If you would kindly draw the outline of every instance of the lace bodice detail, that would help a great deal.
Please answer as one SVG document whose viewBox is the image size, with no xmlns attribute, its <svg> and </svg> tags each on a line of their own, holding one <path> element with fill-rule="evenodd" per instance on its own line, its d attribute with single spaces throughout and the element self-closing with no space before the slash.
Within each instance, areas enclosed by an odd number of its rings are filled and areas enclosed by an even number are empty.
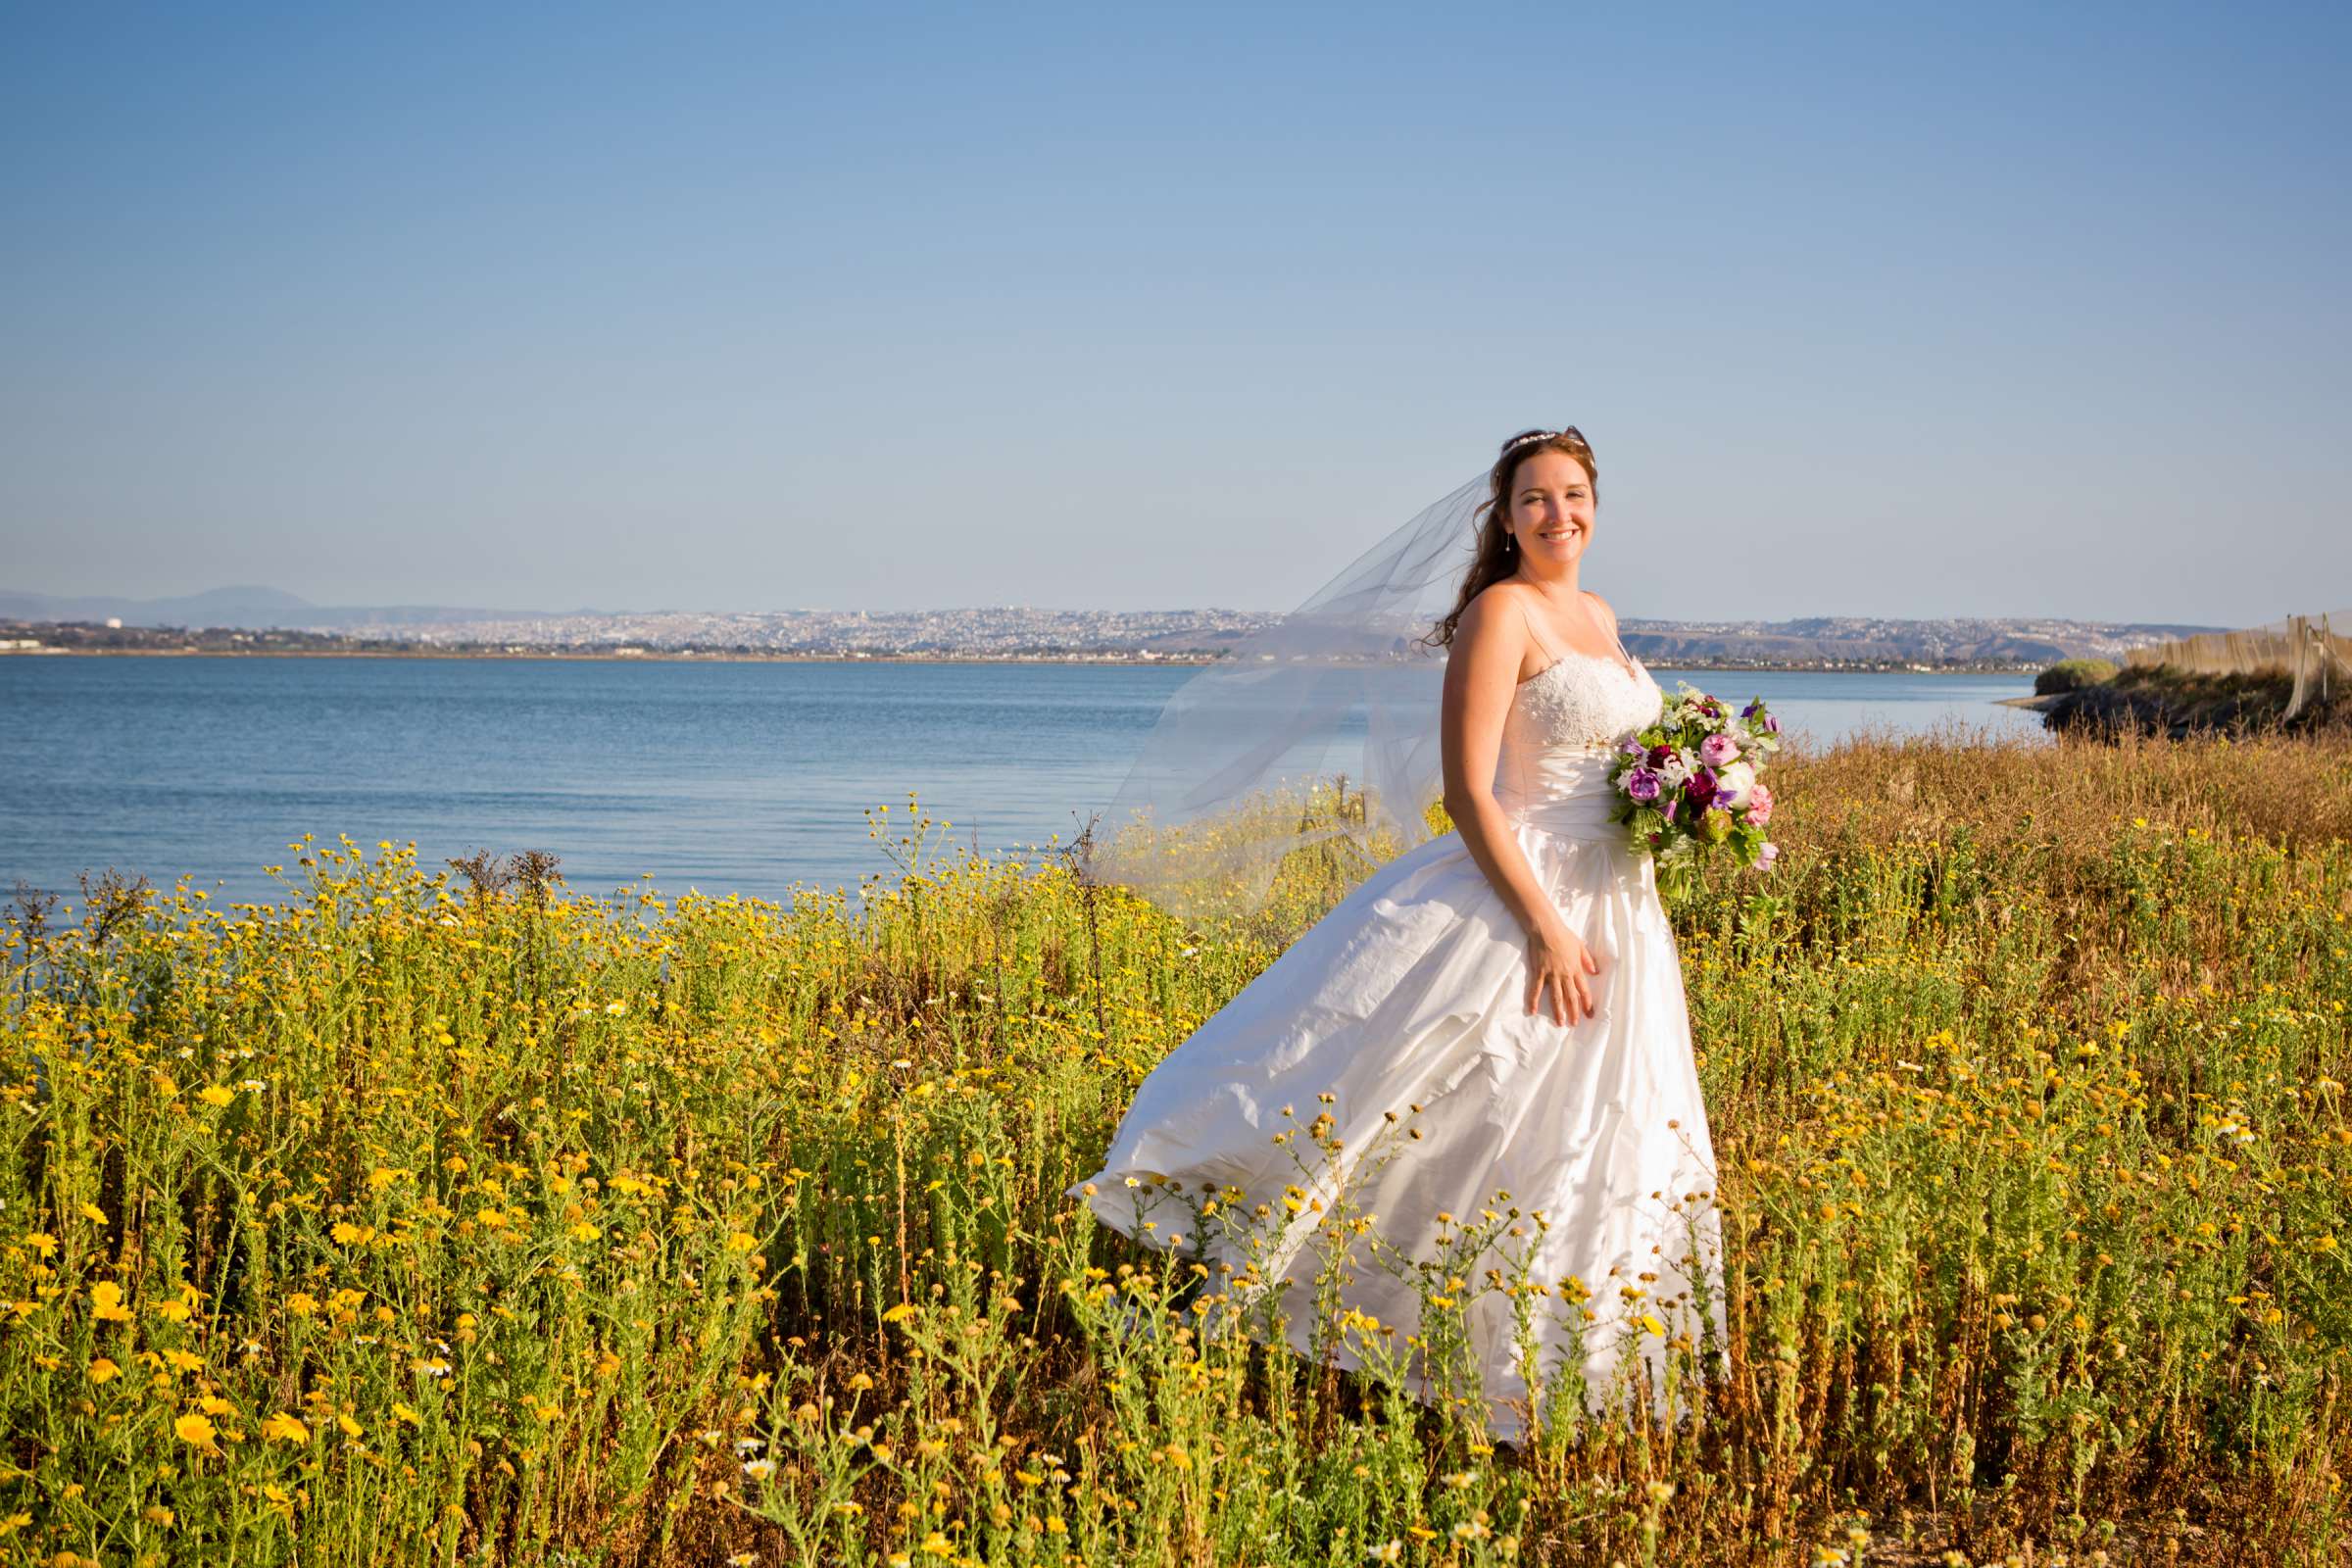
<svg viewBox="0 0 2352 1568">
<path fill-rule="evenodd" d="M 1502 740 L 1502 770 L 1509 773 L 1513 763 L 1545 754 L 1604 750 L 1656 718 L 1663 705 L 1663 692 L 1645 668 L 1611 632 L 1616 657 L 1554 648 L 1521 601 L 1516 602 L 1535 647 L 1549 662 L 1539 673 L 1520 683 L 1507 712 Z"/>
<path fill-rule="evenodd" d="M 1631 671 L 1614 659 L 1570 651 L 1519 686 L 1506 716 L 1502 745 L 1509 750 L 1527 752 L 1606 748 L 1630 732 L 1645 726 L 1657 717 L 1663 701 L 1662 690 L 1638 659 Z"/>
</svg>

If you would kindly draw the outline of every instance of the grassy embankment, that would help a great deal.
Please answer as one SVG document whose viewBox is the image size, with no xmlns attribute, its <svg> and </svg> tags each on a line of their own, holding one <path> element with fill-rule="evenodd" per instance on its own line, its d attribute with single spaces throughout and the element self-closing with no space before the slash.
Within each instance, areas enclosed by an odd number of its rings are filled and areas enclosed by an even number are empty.
<svg viewBox="0 0 2352 1568">
<path fill-rule="evenodd" d="M 2202 733 L 2229 734 L 2239 739 L 2266 732 L 2352 734 L 2352 703 L 2339 692 L 2315 698 L 2291 718 L 2285 716 L 2293 697 L 2293 677 L 2281 670 L 2247 673 L 2209 673 L 2159 665 L 2129 665 L 2102 678 L 2081 680 L 2054 689 L 2039 706 L 2047 729 L 2097 734 L 2128 732 L 2177 739 Z"/>
<path fill-rule="evenodd" d="M 1302 884 L 1261 930 L 1198 934 L 1046 864 L 923 859 L 924 824 L 883 831 L 917 869 L 858 922 L 835 896 L 777 906 L 421 874 L 407 851 L 306 848 L 281 906 L 216 910 L 199 893 L 98 898 L 7 932 L 0 1082 L 0 1559 L 102 1563 L 807 1562 L 1740 1562 L 1963 1552 L 1971 1560 L 2340 1561 L 2352 1305 L 2345 1009 L 2352 997 L 2352 746 L 1859 742 L 1777 768 L 1784 858 L 1764 900 L 1705 900 L 1677 919 L 1725 1203 L 1733 1343 L 1699 1423 L 1674 1433 L 1561 1415 L 1527 1454 L 1496 1452 L 1461 1417 L 1232 1340 L 1112 1338 L 1123 1304 L 1159 1312 L 1174 1282 L 1058 1195 L 1087 1173 L 1138 1076 L 1261 967 L 1331 894 Z M 1482 1287 L 1474 1272 L 1421 1326 L 1435 1337 Z"/>
</svg>

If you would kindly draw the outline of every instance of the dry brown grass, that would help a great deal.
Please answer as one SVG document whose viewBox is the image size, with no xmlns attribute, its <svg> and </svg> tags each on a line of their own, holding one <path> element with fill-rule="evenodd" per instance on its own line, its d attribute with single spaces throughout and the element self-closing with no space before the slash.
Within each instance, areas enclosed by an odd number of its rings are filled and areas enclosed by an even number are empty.
<svg viewBox="0 0 2352 1568">
<path fill-rule="evenodd" d="M 2267 839 L 2289 850 L 2352 838 L 2352 737 L 2339 735 L 2237 741 L 2217 737 L 2177 742 L 2127 734 L 2116 741 L 2017 736 L 1956 722 L 1918 736 L 1872 730 L 1818 749 L 1792 745 L 1774 765 L 1779 798 L 1803 804 L 1784 831 L 1783 846 L 1804 862 L 1808 849 L 1852 835 L 1852 843 L 1882 846 L 1939 833 L 1965 822 L 1986 853 L 2066 852 L 2103 843 L 2119 817 L 2139 817 L 2181 832 L 2192 827 L 2219 837 Z"/>
</svg>

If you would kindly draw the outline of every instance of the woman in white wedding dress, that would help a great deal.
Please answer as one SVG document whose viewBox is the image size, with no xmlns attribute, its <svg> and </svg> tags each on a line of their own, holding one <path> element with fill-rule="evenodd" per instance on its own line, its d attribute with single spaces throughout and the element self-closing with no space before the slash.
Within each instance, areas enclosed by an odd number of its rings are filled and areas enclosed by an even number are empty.
<svg viewBox="0 0 2352 1568">
<path fill-rule="evenodd" d="M 1574 429 L 1527 432 L 1502 448 L 1455 607 L 1431 635 L 1448 648 L 1441 706 L 1445 804 L 1455 828 L 1383 864 L 1157 1065 L 1141 1085 L 1095 1176 L 1071 1188 L 1105 1225 L 1211 1265 L 1213 1294 L 1276 1288 L 1291 1346 L 1357 1369 L 1376 1344 L 1422 1398 L 1462 1397 L 1461 1380 L 1403 1342 L 1421 1332 L 1424 1295 L 1462 1310 L 1450 1366 L 1474 1365 L 1489 1433 L 1517 1444 L 1564 1360 L 1573 1360 L 1592 1408 L 1627 1397 L 1619 1377 L 1645 1377 L 1653 1411 L 1670 1416 L 1665 1373 L 1671 1343 L 1712 1348 L 1723 1336 L 1713 1152 L 1693 1057 L 1679 957 L 1648 859 L 1630 849 L 1606 777 L 1615 744 L 1658 715 L 1662 691 L 1616 635 L 1614 612 L 1579 583 L 1596 514 L 1596 467 L 1588 442 Z M 1475 1235 L 1494 1246 L 1416 1279 L 1410 1266 Z M 1337 1247 L 1351 1248 L 1344 1277 L 1324 1273 Z M 1318 1313 L 1345 1318 L 1346 1334 L 1316 1333 Z"/>
</svg>

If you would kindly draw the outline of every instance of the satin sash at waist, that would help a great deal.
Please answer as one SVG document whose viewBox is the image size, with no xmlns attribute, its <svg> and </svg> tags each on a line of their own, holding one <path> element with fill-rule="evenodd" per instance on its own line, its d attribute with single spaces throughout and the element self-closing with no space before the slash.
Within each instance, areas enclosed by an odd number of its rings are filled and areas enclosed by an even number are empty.
<svg viewBox="0 0 2352 1568">
<path fill-rule="evenodd" d="M 1507 816 L 1559 836 L 1581 839 L 1622 839 L 1628 828 L 1611 818 L 1619 796 L 1608 778 L 1615 752 L 1610 748 L 1557 750 L 1536 753 L 1498 771 L 1494 798 Z"/>
</svg>

